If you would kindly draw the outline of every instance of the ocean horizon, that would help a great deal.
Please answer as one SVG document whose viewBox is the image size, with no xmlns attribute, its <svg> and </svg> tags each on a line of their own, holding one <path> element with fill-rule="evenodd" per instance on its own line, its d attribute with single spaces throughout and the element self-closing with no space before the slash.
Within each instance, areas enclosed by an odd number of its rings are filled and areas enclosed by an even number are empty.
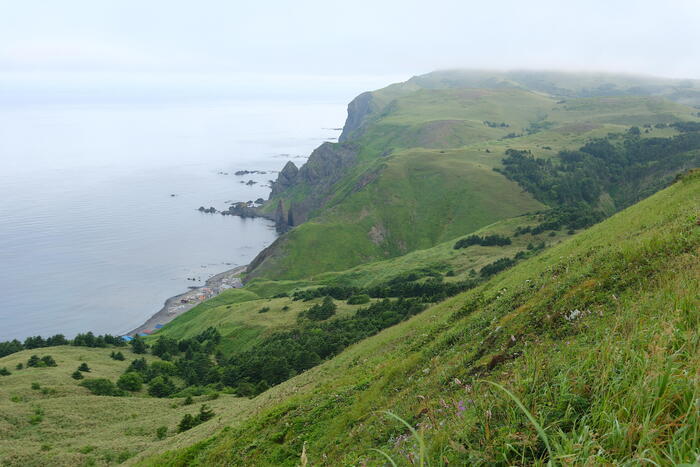
<svg viewBox="0 0 700 467">
<path fill-rule="evenodd" d="M 324 141 L 336 141 L 343 123 L 349 92 L 318 102 L 284 99 L 165 97 L 152 101 L 108 100 L 90 97 L 46 99 L 46 105 L 6 92 L 0 94 L 0 156 L 4 165 L 0 177 L 0 296 L 4 297 L 0 317 L 0 340 L 61 333 L 69 337 L 82 332 L 122 334 L 138 326 L 160 309 L 166 299 L 200 285 L 213 275 L 247 263 L 276 238 L 273 222 L 263 219 L 247 219 L 197 212 L 199 206 L 225 209 L 231 202 L 268 199 L 269 183 L 289 159 L 301 166 L 312 150 Z M 235 176 L 238 170 L 258 170 L 266 173 Z"/>
</svg>

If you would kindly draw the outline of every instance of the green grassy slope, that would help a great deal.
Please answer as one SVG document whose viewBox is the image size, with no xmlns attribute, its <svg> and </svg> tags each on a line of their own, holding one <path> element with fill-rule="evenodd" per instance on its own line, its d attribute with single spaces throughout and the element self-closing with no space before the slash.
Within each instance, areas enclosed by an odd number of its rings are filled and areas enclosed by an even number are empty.
<svg viewBox="0 0 700 467">
<path fill-rule="evenodd" d="M 424 456 L 434 463 L 521 464 L 553 462 L 580 464 L 652 462 L 666 464 L 697 461 L 700 454 L 700 420 L 696 404 L 700 390 L 700 341 L 698 333 L 700 298 L 700 173 L 695 173 L 665 190 L 497 276 L 484 285 L 432 307 L 412 319 L 353 346 L 339 356 L 264 393 L 255 400 L 265 409 L 253 418 L 237 420 L 233 426 L 203 443 L 147 459 L 145 465 L 297 465 L 305 443 L 309 462 L 318 465 L 381 464 L 385 459 L 371 449 L 380 448 L 402 465 L 420 457 L 419 446 L 405 426 L 381 413 L 390 409 L 416 428 L 427 447 Z M 511 391 L 544 429 L 541 437 L 523 411 L 502 391 L 484 381 L 496 381 Z"/>
<path fill-rule="evenodd" d="M 499 166 L 505 150 L 512 148 L 531 150 L 540 157 L 556 157 L 558 150 L 578 148 L 588 139 L 626 131 L 631 125 L 652 125 L 684 120 L 698 121 L 697 110 L 659 97 L 625 95 L 598 97 L 560 98 L 521 88 L 465 88 L 459 83 L 449 86 L 422 87 L 410 81 L 371 93 L 376 101 L 374 111 L 366 116 L 363 128 L 352 135 L 350 141 L 359 148 L 358 161 L 336 184 L 322 207 L 311 213 L 310 219 L 287 233 L 268 249 L 249 276 L 271 279 L 300 279 L 330 271 L 338 271 L 372 261 L 399 256 L 476 230 L 497 221 L 544 208 L 538 201 L 492 169 Z M 301 202 L 313 191 L 313 186 L 300 182 L 267 204 L 274 208 L 280 198 L 288 206 Z M 669 130 L 651 128 L 650 134 L 668 136 Z"/>
<path fill-rule="evenodd" d="M 218 414 L 213 423 L 207 423 L 183 435 L 176 435 L 178 423 L 184 414 L 197 412 L 201 398 L 195 398 L 195 405 L 182 406 L 182 399 L 160 399 L 147 397 L 144 390 L 129 397 L 110 397 L 93 395 L 70 376 L 82 362 L 87 362 L 92 372 L 84 373 L 85 378 L 107 378 L 115 382 L 137 355 L 123 348 L 117 349 L 125 355 L 125 361 L 112 360 L 109 355 L 113 349 L 61 346 L 22 351 L 0 359 L 0 368 L 7 367 L 13 374 L 0 377 L 0 465 L 37 466 L 114 465 L 133 457 L 148 447 L 164 450 L 182 446 L 181 441 L 188 440 L 186 445 L 212 435 L 233 421 L 249 404 L 248 400 L 225 395 L 215 400 L 205 401 Z M 18 363 L 25 363 L 34 354 L 41 356 L 50 355 L 57 361 L 58 367 L 14 369 Z M 155 432 L 159 426 L 167 426 L 168 432 L 166 439 L 158 440 Z M 39 389 L 32 389 L 32 383 L 39 383 Z"/>
<path fill-rule="evenodd" d="M 512 245 L 497 247 L 472 246 L 466 249 L 454 250 L 454 240 L 447 241 L 430 248 L 415 251 L 395 258 L 363 264 L 344 271 L 319 274 L 312 278 L 290 281 L 281 281 L 258 278 L 249 282 L 244 289 L 232 289 L 211 300 L 201 304 L 169 323 L 150 339 L 163 335 L 177 339 L 190 338 L 213 326 L 223 335 L 223 351 L 245 350 L 261 338 L 277 330 L 295 326 L 298 314 L 321 299 L 306 302 L 294 301 L 288 297 L 274 297 L 281 293 L 291 294 L 295 291 L 327 285 L 350 285 L 358 287 L 371 287 L 387 281 L 402 273 L 432 269 L 444 274 L 451 273 L 444 279 L 449 282 L 468 279 L 472 270 L 479 271 L 483 266 L 503 257 L 512 257 L 520 251 L 526 251 L 528 244 L 544 242 L 548 245 L 556 244 L 569 236 L 565 231 L 558 231 L 551 235 L 545 233 L 538 235 L 526 234 L 514 238 Z M 512 236 L 516 228 L 538 224 L 537 216 L 523 216 L 497 222 L 476 231 L 480 235 L 499 234 L 505 236 Z M 338 302 L 340 317 L 358 307 Z M 270 312 L 261 314 L 257 312 L 264 307 L 270 307 Z"/>
</svg>

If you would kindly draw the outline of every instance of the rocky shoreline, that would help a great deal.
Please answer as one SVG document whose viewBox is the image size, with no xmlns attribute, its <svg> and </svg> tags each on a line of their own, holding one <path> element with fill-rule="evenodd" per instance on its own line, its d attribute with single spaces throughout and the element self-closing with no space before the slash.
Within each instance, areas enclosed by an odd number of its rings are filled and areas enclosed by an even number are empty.
<svg viewBox="0 0 700 467">
<path fill-rule="evenodd" d="M 243 286 L 240 276 L 247 268 L 246 264 L 223 272 L 213 276 L 206 281 L 204 286 L 194 288 L 182 294 L 167 299 L 163 307 L 140 326 L 125 334 L 128 336 L 135 336 L 139 334 L 149 334 L 186 312 L 203 302 L 218 295 L 225 290 L 233 288 L 239 288 Z"/>
</svg>

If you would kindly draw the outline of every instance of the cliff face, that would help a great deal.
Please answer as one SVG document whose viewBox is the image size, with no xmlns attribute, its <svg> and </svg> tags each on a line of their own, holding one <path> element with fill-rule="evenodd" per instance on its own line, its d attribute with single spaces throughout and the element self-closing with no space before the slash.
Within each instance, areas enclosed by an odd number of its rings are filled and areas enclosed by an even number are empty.
<svg viewBox="0 0 700 467">
<path fill-rule="evenodd" d="M 280 172 L 276 181 L 272 183 L 269 199 L 276 197 L 282 193 L 290 187 L 294 185 L 298 176 L 299 170 L 293 162 L 289 161 Z"/>
<path fill-rule="evenodd" d="M 344 142 L 349 140 L 353 134 L 357 132 L 362 127 L 366 121 L 366 117 L 374 111 L 377 107 L 374 100 L 373 94 L 370 92 L 365 92 L 359 95 L 348 104 L 347 113 L 348 115 L 342 132 L 339 138 L 339 142 Z"/>
<path fill-rule="evenodd" d="M 314 210 L 321 208 L 332 193 L 333 185 L 346 175 L 349 168 L 353 167 L 357 161 L 358 148 L 349 143 L 337 144 L 327 142 L 318 147 L 310 156 L 307 162 L 299 169 L 290 161 L 285 166 L 272 186 L 270 200 L 278 199 L 275 215 L 275 220 L 279 231 L 285 231 L 306 221 Z M 296 189 L 303 190 L 306 195 L 298 198 L 293 196 Z"/>
</svg>

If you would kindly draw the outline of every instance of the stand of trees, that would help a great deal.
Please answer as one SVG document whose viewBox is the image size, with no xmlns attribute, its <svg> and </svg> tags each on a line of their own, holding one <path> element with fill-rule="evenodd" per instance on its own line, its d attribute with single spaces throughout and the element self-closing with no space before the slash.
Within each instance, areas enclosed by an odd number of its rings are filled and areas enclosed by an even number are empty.
<svg viewBox="0 0 700 467">
<path fill-rule="evenodd" d="M 529 150 L 508 149 L 503 160 L 504 167 L 494 169 L 519 184 L 537 199 L 555 208 L 546 214 L 543 223 L 531 229 L 531 233 L 535 234 L 564 227 L 571 229 L 585 228 L 603 219 L 607 215 L 599 207 L 601 195 L 608 194 L 614 202 L 617 209 L 621 209 L 659 190 L 671 182 L 675 173 L 700 164 L 700 155 L 688 152 L 700 149 L 700 125 L 695 122 L 680 122 L 671 124 L 682 133 L 668 138 L 641 138 L 638 130 L 632 129 L 623 135 L 611 135 L 590 141 L 575 151 L 560 151 L 558 163 L 550 159 L 535 158 Z M 521 229 L 517 234 L 529 232 Z"/>
<path fill-rule="evenodd" d="M 58 334 L 45 339 L 40 336 L 34 336 L 26 338 L 23 342 L 16 340 L 0 342 L 0 357 L 2 357 L 24 350 L 63 345 L 69 345 L 91 347 L 105 347 L 109 346 L 122 347 L 126 345 L 123 339 L 117 336 L 113 336 L 108 334 L 96 336 L 91 332 L 83 334 L 79 334 L 72 340 L 66 339 L 64 335 Z"/>
<path fill-rule="evenodd" d="M 459 249 L 466 248 L 473 245 L 488 246 L 503 246 L 510 245 L 512 242 L 509 237 L 494 234 L 485 236 L 471 235 L 461 239 L 456 242 L 453 248 L 456 250 Z"/>
</svg>

